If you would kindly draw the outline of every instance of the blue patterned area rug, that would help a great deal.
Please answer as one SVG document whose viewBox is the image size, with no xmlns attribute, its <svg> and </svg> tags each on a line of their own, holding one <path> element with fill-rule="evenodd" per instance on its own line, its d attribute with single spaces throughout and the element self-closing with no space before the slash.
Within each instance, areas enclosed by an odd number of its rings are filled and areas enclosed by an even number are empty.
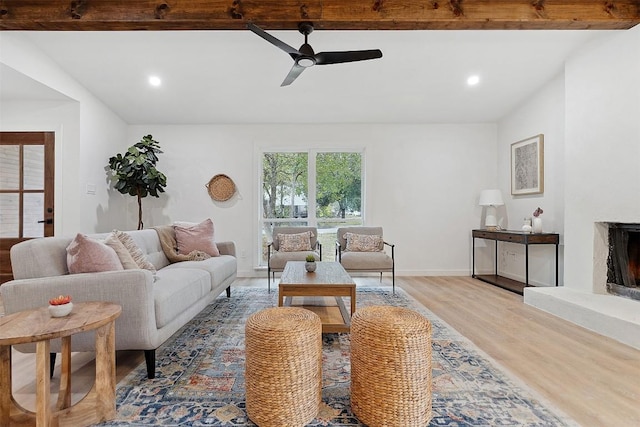
<svg viewBox="0 0 640 427">
<path fill-rule="evenodd" d="M 235 288 L 230 299 L 222 295 L 157 350 L 157 374 L 154 380 L 147 380 L 144 364 L 135 369 L 117 385 L 117 417 L 101 426 L 252 426 L 245 413 L 244 371 L 244 322 L 251 313 L 277 305 L 277 292 L 270 294 L 263 288 Z M 432 337 L 433 417 L 430 426 L 567 426 L 575 424 L 538 398 L 533 392 L 506 374 L 474 345 L 399 288 L 394 296 L 388 288 L 361 287 L 357 292 L 357 307 L 372 305 L 394 305 L 413 309 L 425 315 L 432 323 Z M 323 402 L 321 410 L 311 426 L 360 426 L 349 405 L 350 355 L 348 334 L 325 334 L 323 350 Z"/>
</svg>

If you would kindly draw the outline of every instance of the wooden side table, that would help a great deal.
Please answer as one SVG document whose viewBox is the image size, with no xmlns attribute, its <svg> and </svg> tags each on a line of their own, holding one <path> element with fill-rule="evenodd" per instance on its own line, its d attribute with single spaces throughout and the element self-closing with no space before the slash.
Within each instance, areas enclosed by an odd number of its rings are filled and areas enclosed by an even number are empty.
<svg viewBox="0 0 640 427">
<path fill-rule="evenodd" d="M 121 313 L 122 309 L 120 305 L 106 302 L 75 303 L 70 315 L 59 318 L 50 317 L 47 307 L 14 313 L 0 318 L 0 426 L 20 425 L 51 426 L 85 426 L 114 418 L 116 409 L 115 400 L 115 320 Z M 96 352 L 96 376 L 94 385 L 87 395 L 75 405 L 71 405 L 71 337 L 76 333 L 95 330 Z M 12 393 L 11 368 L 11 345 L 36 342 L 36 413 L 29 411 L 21 407 L 14 399 Z M 50 395 L 50 340 L 61 338 L 62 346 L 62 360 L 59 396 L 56 407 L 52 410 Z"/>
</svg>

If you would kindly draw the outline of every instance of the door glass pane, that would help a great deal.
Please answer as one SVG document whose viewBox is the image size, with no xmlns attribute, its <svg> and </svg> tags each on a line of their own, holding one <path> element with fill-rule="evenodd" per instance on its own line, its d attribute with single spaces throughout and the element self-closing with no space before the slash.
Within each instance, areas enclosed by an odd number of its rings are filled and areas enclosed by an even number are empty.
<svg viewBox="0 0 640 427">
<path fill-rule="evenodd" d="M 24 157 L 24 189 L 29 190 L 40 190 L 44 189 L 44 145 L 25 145 L 23 149 Z"/>
<path fill-rule="evenodd" d="M 11 194 L 0 194 L 0 237 L 5 238 L 15 238 L 19 237 L 19 194 L 15 193 Z"/>
<path fill-rule="evenodd" d="M 44 220 L 44 193 L 25 193 L 24 196 L 23 227 L 23 237 L 34 238 L 44 236 L 44 223 L 38 223 L 38 221 Z"/>
<path fill-rule="evenodd" d="M 19 190 L 19 145 L 0 145 L 0 190 Z"/>
</svg>

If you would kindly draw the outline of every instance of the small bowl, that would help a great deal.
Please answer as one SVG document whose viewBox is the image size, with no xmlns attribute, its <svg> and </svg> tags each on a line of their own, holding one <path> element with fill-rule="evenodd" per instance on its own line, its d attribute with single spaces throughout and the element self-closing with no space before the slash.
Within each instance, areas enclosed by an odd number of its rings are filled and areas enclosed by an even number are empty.
<svg viewBox="0 0 640 427">
<path fill-rule="evenodd" d="M 51 317 L 63 317 L 69 315 L 73 308 L 73 304 L 74 303 L 70 302 L 69 303 L 60 305 L 49 305 L 48 308 Z"/>
</svg>

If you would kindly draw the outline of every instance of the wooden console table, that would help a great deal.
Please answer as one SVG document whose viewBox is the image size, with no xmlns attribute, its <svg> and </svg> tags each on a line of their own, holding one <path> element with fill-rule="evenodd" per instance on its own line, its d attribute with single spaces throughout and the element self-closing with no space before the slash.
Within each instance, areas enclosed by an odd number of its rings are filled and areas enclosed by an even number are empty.
<svg viewBox="0 0 640 427">
<path fill-rule="evenodd" d="M 529 245 L 550 244 L 555 244 L 555 286 L 558 286 L 558 258 L 559 234 L 553 233 L 532 233 L 528 232 L 504 230 L 499 231 L 480 230 L 472 230 L 472 277 L 488 283 L 493 284 L 517 293 L 522 294 L 525 287 L 529 286 Z M 525 245 L 525 283 L 498 275 L 498 241 L 510 242 Z M 480 238 L 495 241 L 495 274 L 491 275 L 475 275 L 475 239 Z"/>
<path fill-rule="evenodd" d="M 121 305 L 105 302 L 74 303 L 73 311 L 67 317 L 51 318 L 46 307 L 18 312 L 0 318 L 0 427 L 13 425 L 45 427 L 52 426 L 85 426 L 114 418 L 116 412 L 115 393 L 116 378 L 115 373 L 115 320 L 122 312 Z M 94 386 L 84 398 L 71 406 L 71 336 L 77 333 L 95 330 L 96 354 L 96 376 Z M 23 409 L 14 399 L 12 393 L 11 368 L 11 345 L 36 342 L 36 413 Z M 62 362 L 59 394 L 55 409 L 51 409 L 50 388 L 50 339 L 62 338 Z"/>
</svg>

